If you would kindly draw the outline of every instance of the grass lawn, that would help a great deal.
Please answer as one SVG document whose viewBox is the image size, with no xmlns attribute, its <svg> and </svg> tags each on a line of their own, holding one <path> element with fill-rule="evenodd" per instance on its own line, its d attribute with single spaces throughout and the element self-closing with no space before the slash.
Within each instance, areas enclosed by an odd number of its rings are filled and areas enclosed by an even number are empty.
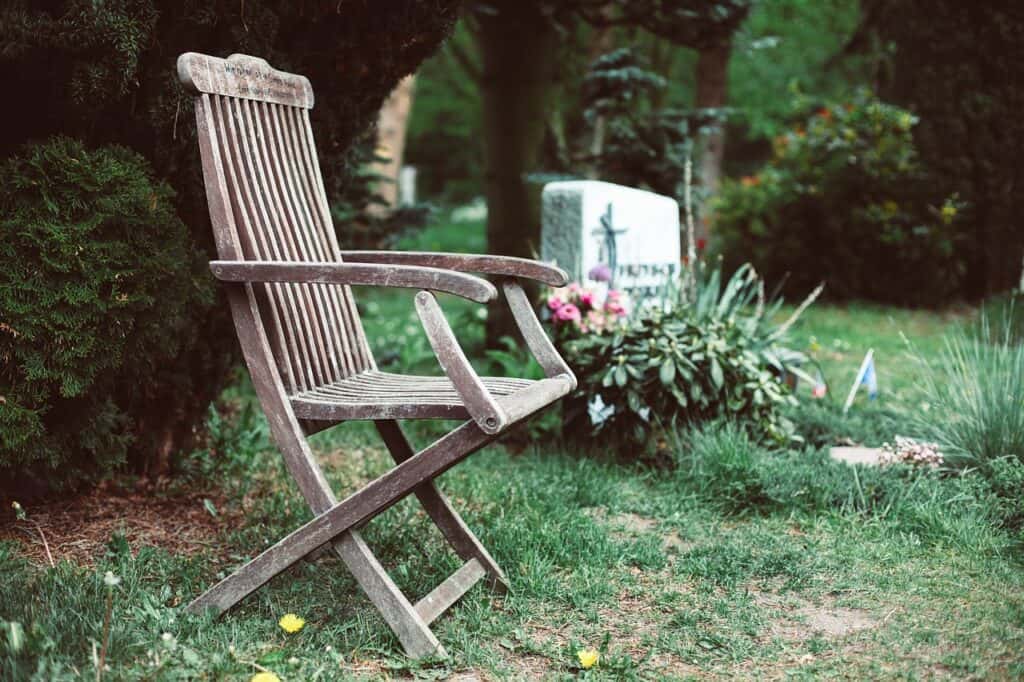
<svg viewBox="0 0 1024 682">
<path fill-rule="evenodd" d="M 1024 677 L 1024 577 L 1018 545 L 993 527 L 966 480 L 905 471 L 855 468 L 828 461 L 820 444 L 829 438 L 878 439 L 920 404 L 914 365 L 905 359 L 901 331 L 928 357 L 959 316 L 876 307 L 814 307 L 794 331 L 795 345 L 813 349 L 840 403 L 866 348 L 875 347 L 882 394 L 876 404 L 858 403 L 847 419 L 825 402 L 798 419 L 824 434 L 800 448 L 768 452 L 729 428 L 684 435 L 674 467 L 653 467 L 617 460 L 608 454 L 515 440 L 514 447 L 490 446 L 441 478 L 442 486 L 508 574 L 512 592 L 496 599 L 480 584 L 434 625 L 451 658 L 411 663 L 339 561 L 326 558 L 297 565 L 219 621 L 185 615 L 181 608 L 206 586 L 310 517 L 287 477 L 244 383 L 225 397 L 225 416 L 214 416 L 210 446 L 190 459 L 188 481 L 146 490 L 121 482 L 89 496 L 27 509 L 29 519 L 0 527 L 0 679 L 95 679 L 108 596 L 113 609 L 103 679 L 244 679 L 265 668 L 288 680 L 397 677 L 651 679 L 721 677 L 974 678 L 1007 679 Z M 371 521 L 363 533 L 402 589 L 415 599 L 431 589 L 459 565 L 411 499 Z M 386 469 L 387 456 L 367 425 L 347 424 L 314 437 L 314 448 L 340 497 Z M 397 365 L 431 367 L 408 295 L 388 293 L 363 297 L 372 337 L 379 338 L 378 353 Z M 428 231 L 405 247 L 478 250 L 479 225 L 467 224 L 464 231 Z M 472 308 L 447 299 L 443 305 L 479 347 L 480 335 Z M 299 634 L 286 635 L 276 621 L 290 611 L 307 620 Z M 578 668 L 576 650 L 599 648 L 601 661 L 587 672 Z M 431 426 L 409 424 L 415 443 L 426 443 Z M 50 569 L 39 533 L 46 537 L 57 566 Z M 114 588 L 103 584 L 107 570 L 121 580 Z"/>
</svg>

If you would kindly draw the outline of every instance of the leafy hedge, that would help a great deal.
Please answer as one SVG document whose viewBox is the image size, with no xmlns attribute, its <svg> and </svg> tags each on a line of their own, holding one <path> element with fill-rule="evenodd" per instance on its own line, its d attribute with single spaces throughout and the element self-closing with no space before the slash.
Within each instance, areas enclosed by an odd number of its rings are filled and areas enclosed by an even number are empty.
<svg viewBox="0 0 1024 682">
<path fill-rule="evenodd" d="M 71 485 L 123 463 L 133 443 L 141 445 L 134 453 L 159 451 L 166 424 L 165 409 L 177 387 L 161 369 L 179 354 L 188 352 L 195 310 L 205 310 L 212 299 L 212 288 L 186 228 L 174 211 L 170 186 L 154 180 L 152 170 L 141 156 L 115 145 L 88 152 L 81 143 L 67 138 L 57 138 L 29 148 L 0 167 L 0 328 L 0 494 L 34 488 Z"/>
<path fill-rule="evenodd" d="M 783 282 L 788 291 L 803 292 L 825 280 L 829 296 L 901 303 L 937 303 L 958 290 L 965 267 L 958 256 L 963 204 L 956 195 L 945 196 L 931 189 L 911 136 L 917 120 L 910 112 L 884 103 L 865 91 L 850 101 L 821 108 L 800 125 L 774 140 L 774 157 L 758 174 L 726 182 L 715 204 L 716 223 L 727 266 L 736 267 L 750 261 L 769 282 Z"/>
</svg>

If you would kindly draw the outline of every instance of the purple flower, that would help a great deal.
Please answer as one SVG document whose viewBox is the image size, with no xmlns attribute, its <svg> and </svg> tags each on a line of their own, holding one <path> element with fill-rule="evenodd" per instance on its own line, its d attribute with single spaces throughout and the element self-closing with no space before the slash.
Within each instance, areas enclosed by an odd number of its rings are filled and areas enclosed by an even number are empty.
<svg viewBox="0 0 1024 682">
<path fill-rule="evenodd" d="M 599 263 L 590 270 L 588 274 L 588 278 L 594 281 L 605 282 L 611 282 L 612 274 L 610 267 L 604 263 Z"/>
</svg>

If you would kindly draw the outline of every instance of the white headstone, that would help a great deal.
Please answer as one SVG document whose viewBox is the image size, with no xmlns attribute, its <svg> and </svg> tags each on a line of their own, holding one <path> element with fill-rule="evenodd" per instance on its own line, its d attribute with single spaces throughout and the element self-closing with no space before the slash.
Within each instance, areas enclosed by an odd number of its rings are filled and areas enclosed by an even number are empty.
<svg viewBox="0 0 1024 682">
<path fill-rule="evenodd" d="M 413 206 L 416 202 L 416 182 L 417 170 L 415 166 L 406 165 L 401 167 L 398 180 L 399 202 L 399 206 Z"/>
<path fill-rule="evenodd" d="M 634 302 L 661 296 L 667 284 L 677 278 L 681 267 L 679 206 L 674 199 L 642 190 L 599 181 L 566 181 L 546 184 L 542 194 L 542 220 L 541 259 L 554 262 L 569 272 L 571 278 L 584 284 L 595 284 L 589 277 L 597 265 L 605 265 L 611 272 L 611 286 L 627 293 Z"/>
</svg>

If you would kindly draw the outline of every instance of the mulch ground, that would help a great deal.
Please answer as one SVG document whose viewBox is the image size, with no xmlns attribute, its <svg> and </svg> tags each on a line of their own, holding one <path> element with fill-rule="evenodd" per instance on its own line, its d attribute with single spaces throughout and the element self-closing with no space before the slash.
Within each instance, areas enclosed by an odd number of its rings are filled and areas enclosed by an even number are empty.
<svg viewBox="0 0 1024 682">
<path fill-rule="evenodd" d="M 30 562 L 43 566 L 48 565 L 47 546 L 54 562 L 69 560 L 80 565 L 91 565 L 105 553 L 111 537 L 117 533 L 123 533 L 134 554 L 143 545 L 159 547 L 180 555 L 190 555 L 206 550 L 220 552 L 226 549 L 222 544 L 223 530 L 241 523 L 242 512 L 234 505 L 229 505 L 221 492 L 208 490 L 165 490 L 151 484 L 123 487 L 108 483 L 86 493 L 23 505 L 28 519 L 19 521 L 8 502 L 0 512 L 0 541 L 16 541 Z M 214 508 L 216 515 L 208 509 L 207 500 Z"/>
</svg>

